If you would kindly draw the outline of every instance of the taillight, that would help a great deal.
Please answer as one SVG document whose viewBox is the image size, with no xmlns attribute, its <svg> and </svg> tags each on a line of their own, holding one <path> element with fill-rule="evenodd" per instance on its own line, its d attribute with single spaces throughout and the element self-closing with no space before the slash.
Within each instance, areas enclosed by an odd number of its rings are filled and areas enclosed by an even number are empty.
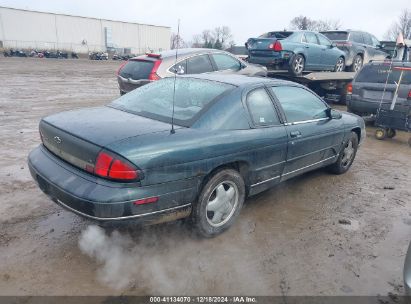
<svg viewBox="0 0 411 304">
<path fill-rule="evenodd" d="M 346 41 L 348 42 L 335 42 L 335 45 L 338 47 L 350 47 L 352 46 L 352 42 Z"/>
<path fill-rule="evenodd" d="M 348 94 L 352 94 L 352 89 L 353 91 L 352 84 L 353 83 L 349 83 L 346 88 L 346 93 Z"/>
<path fill-rule="evenodd" d="M 271 49 L 278 52 L 278 51 L 282 51 L 283 50 L 280 41 L 277 40 L 276 42 L 269 45 L 269 49 Z"/>
<path fill-rule="evenodd" d="M 125 62 L 121 64 L 117 71 L 117 75 L 119 75 L 121 70 L 128 62 L 129 61 L 125 61 Z"/>
<path fill-rule="evenodd" d="M 96 164 L 94 168 L 94 174 L 102 177 L 111 179 L 128 181 L 137 180 L 139 177 L 139 173 L 136 167 L 128 161 L 115 154 L 105 151 L 101 151 L 97 157 Z"/>
<path fill-rule="evenodd" d="M 152 81 L 159 80 L 160 78 L 157 73 L 156 73 L 162 61 L 160 60 L 156 60 L 154 63 L 153 67 L 150 74 L 149 73 L 148 79 Z"/>
<path fill-rule="evenodd" d="M 411 89 L 408 93 L 407 99 L 411 99 Z"/>
</svg>

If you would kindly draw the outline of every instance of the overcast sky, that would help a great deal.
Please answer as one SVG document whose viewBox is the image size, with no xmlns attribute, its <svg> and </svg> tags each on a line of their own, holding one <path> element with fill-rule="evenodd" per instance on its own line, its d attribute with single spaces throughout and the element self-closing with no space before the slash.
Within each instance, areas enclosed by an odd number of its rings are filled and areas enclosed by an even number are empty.
<svg viewBox="0 0 411 304">
<path fill-rule="evenodd" d="M 230 27 L 233 34 L 233 38 L 236 43 L 242 45 L 250 37 L 258 35 L 271 30 L 280 30 L 289 27 L 289 22 L 294 16 L 304 15 L 313 19 L 338 19 L 344 28 L 361 29 L 374 34 L 380 39 L 384 38 L 384 35 L 391 24 L 396 20 L 403 9 L 408 8 L 411 0 L 392 0 L 388 1 L 368 0 L 345 0 L 341 1 L 321 0 L 290 0 L 278 1 L 256 0 L 120 0 L 113 1 L 95 0 L 38 0 L 34 1 L 20 0 L 0 0 L 0 6 L 4 6 L 18 8 L 91 17 L 169 26 L 175 31 L 177 27 L 177 19 L 181 18 L 181 36 L 189 42 L 194 34 L 200 33 L 205 29 L 212 29 L 218 26 L 225 25 Z"/>
</svg>

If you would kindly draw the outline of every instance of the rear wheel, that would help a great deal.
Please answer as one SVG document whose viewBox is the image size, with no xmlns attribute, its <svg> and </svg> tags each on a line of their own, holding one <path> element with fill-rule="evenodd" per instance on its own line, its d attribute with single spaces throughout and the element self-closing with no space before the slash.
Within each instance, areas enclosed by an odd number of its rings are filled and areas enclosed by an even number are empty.
<svg viewBox="0 0 411 304">
<path fill-rule="evenodd" d="M 205 237 L 212 237 L 217 235 L 228 229 L 232 225 L 239 214 L 245 199 L 245 185 L 242 176 L 236 171 L 232 169 L 225 169 L 215 173 L 204 186 L 200 194 L 197 202 L 193 205 L 192 216 L 193 225 L 198 233 Z"/>
<path fill-rule="evenodd" d="M 339 57 L 334 68 L 334 71 L 337 72 L 343 72 L 345 68 L 345 61 L 343 57 Z"/>
<path fill-rule="evenodd" d="M 379 140 L 382 140 L 386 138 L 387 136 L 387 131 L 385 129 L 379 128 L 375 131 L 375 138 Z"/>
<path fill-rule="evenodd" d="M 300 76 L 304 70 L 305 68 L 305 59 L 302 55 L 298 54 L 296 54 L 290 59 L 289 66 L 289 72 L 294 76 Z"/>
<path fill-rule="evenodd" d="M 356 72 L 360 70 L 363 64 L 363 60 L 361 56 L 357 54 L 353 59 L 353 63 L 352 64 L 349 68 L 350 71 L 352 72 Z"/>
<path fill-rule="evenodd" d="M 331 172 L 335 174 L 342 174 L 346 172 L 351 166 L 355 158 L 357 152 L 358 146 L 358 142 L 359 140 L 357 135 L 355 132 L 351 132 L 350 136 L 347 141 L 343 144 L 343 146 L 339 154 L 339 156 L 336 162 L 328 167 Z"/>
<path fill-rule="evenodd" d="M 395 129 L 390 128 L 388 129 L 387 130 L 387 137 L 389 138 L 393 138 L 396 136 L 396 132 Z"/>
</svg>

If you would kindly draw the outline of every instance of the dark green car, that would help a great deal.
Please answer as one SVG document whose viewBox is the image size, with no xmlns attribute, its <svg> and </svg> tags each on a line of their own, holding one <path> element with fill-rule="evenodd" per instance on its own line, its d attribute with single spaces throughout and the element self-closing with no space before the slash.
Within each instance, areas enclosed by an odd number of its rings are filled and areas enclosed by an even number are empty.
<svg viewBox="0 0 411 304">
<path fill-rule="evenodd" d="M 28 160 L 31 173 L 41 189 L 57 203 L 82 216 L 101 221 L 136 220 L 143 222 L 160 222 L 190 216 L 199 232 L 205 236 L 213 236 L 227 229 L 237 217 L 246 198 L 267 189 L 280 182 L 314 169 L 327 166 L 333 173 L 341 174 L 349 169 L 355 157 L 358 146 L 365 137 L 364 121 L 358 116 L 333 110 L 316 95 L 305 87 L 291 82 L 233 75 L 204 74 L 188 77 L 166 78 L 141 87 L 121 97 L 107 106 L 69 111 L 49 116 L 40 121 L 42 144 L 31 152 Z"/>
</svg>

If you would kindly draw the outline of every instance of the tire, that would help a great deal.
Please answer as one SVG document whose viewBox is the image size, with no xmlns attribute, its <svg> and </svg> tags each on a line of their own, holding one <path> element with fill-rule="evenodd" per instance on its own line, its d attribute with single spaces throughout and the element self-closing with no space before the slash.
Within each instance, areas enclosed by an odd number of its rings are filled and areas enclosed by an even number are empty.
<svg viewBox="0 0 411 304">
<path fill-rule="evenodd" d="M 301 76 L 305 68 L 305 59 L 302 55 L 298 54 L 295 54 L 295 55 L 291 57 L 289 64 L 289 69 L 288 69 L 291 75 L 296 76 Z"/>
<path fill-rule="evenodd" d="M 120 95 L 122 96 L 127 93 L 125 93 L 125 92 L 120 90 Z"/>
<path fill-rule="evenodd" d="M 387 137 L 387 133 L 386 129 L 378 128 L 377 128 L 375 132 L 375 138 L 379 140 L 383 140 Z"/>
<path fill-rule="evenodd" d="M 224 169 L 215 173 L 207 182 L 203 187 L 197 200 L 193 206 L 191 217 L 194 228 L 199 235 L 209 238 L 217 235 L 228 229 L 232 225 L 239 214 L 243 205 L 245 198 L 245 185 L 242 176 L 236 171 L 232 169 Z"/>
<path fill-rule="evenodd" d="M 387 137 L 390 138 L 390 139 L 395 137 L 396 135 L 396 130 L 391 128 L 390 128 L 388 129 L 387 130 Z"/>
<path fill-rule="evenodd" d="M 345 59 L 343 57 L 339 57 L 334 68 L 334 72 L 343 72 L 345 69 Z"/>
<path fill-rule="evenodd" d="M 351 66 L 349 67 L 349 71 L 354 72 L 358 72 L 362 67 L 363 63 L 363 59 L 361 55 L 357 54 L 353 59 L 353 62 Z"/>
<path fill-rule="evenodd" d="M 358 142 L 359 140 L 357 134 L 354 132 L 352 132 L 346 142 L 344 142 L 336 162 L 328 167 L 330 172 L 336 174 L 342 174 L 348 171 L 352 164 L 355 158 L 358 148 Z"/>
</svg>

